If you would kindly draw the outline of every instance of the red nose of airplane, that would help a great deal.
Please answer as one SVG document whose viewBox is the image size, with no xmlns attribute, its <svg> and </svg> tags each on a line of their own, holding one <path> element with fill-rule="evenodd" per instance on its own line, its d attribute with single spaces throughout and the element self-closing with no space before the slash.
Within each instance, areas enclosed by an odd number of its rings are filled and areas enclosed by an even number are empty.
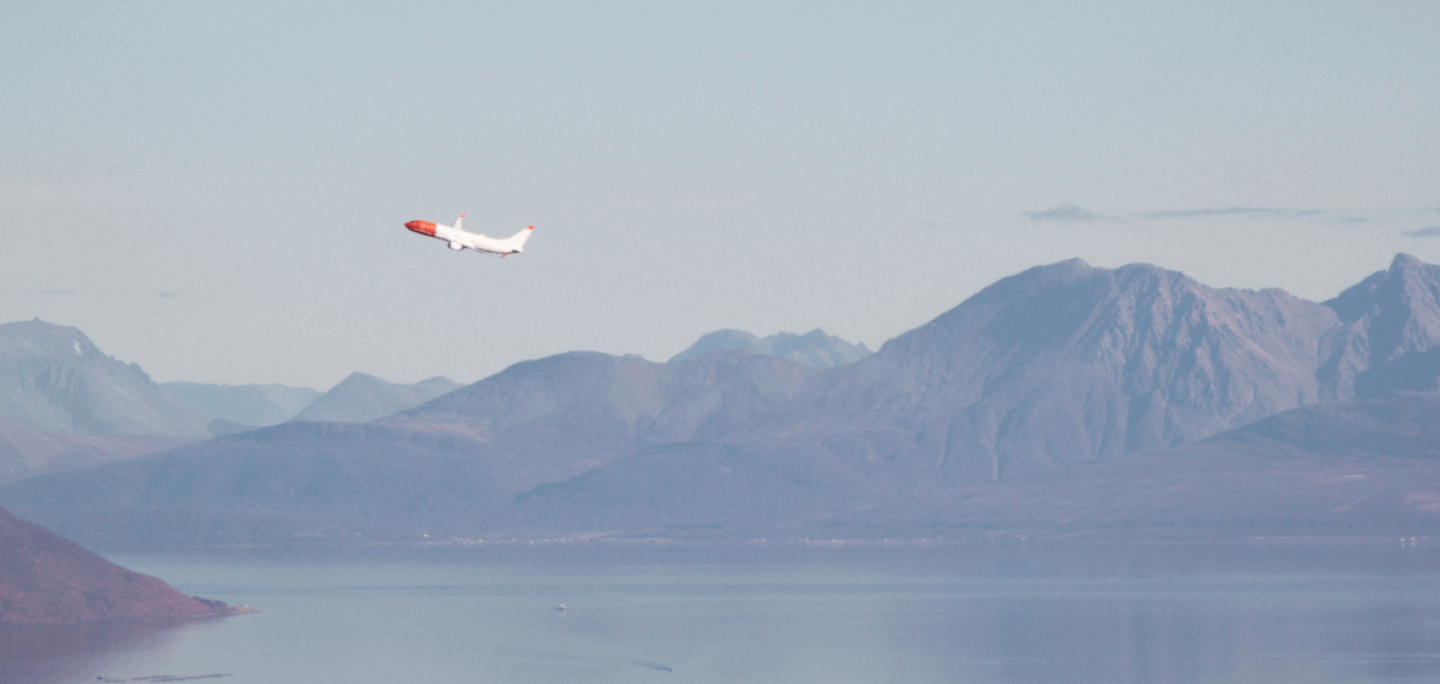
<svg viewBox="0 0 1440 684">
<path fill-rule="evenodd" d="M 404 224 L 405 227 L 414 232 L 434 237 L 436 224 L 432 222 L 419 220 L 414 220 Z"/>
</svg>

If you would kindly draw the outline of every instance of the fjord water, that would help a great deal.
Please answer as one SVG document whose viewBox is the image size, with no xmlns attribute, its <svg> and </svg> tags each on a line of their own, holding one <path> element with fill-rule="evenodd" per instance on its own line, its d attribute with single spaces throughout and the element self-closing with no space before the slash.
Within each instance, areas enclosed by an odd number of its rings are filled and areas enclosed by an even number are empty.
<svg viewBox="0 0 1440 684">
<path fill-rule="evenodd" d="M 159 675 L 230 674 L 227 683 L 310 684 L 369 682 L 917 682 L 1037 683 L 1042 682 L 1415 682 L 1440 679 L 1440 553 L 1422 544 L 1299 546 L 1136 544 L 1074 545 L 1028 543 L 1007 545 L 807 546 L 486 545 L 481 547 L 300 552 L 262 550 L 110 555 L 123 566 L 165 578 L 183 592 L 258 607 L 263 613 L 175 624 L 0 630 L 0 678 L 54 684 Z"/>
</svg>

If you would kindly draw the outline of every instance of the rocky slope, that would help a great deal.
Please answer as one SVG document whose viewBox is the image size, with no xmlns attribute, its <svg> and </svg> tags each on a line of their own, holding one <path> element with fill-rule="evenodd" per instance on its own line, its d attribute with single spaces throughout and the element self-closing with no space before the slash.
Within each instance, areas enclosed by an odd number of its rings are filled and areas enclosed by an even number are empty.
<svg viewBox="0 0 1440 684">
<path fill-rule="evenodd" d="M 1139 264 L 1106 271 L 1075 260 L 1033 269 L 1000 281 L 927 324 L 887 342 L 879 352 L 841 373 L 830 374 L 813 392 L 813 411 L 837 437 L 854 430 L 891 435 L 881 457 L 908 462 L 919 472 L 933 469 L 950 485 L 1026 477 L 1101 458 L 1185 444 L 1319 399 L 1318 338 L 1337 323 L 1330 308 L 1295 298 L 1279 290 L 1249 291 L 1208 288 L 1179 273 Z"/>
<path fill-rule="evenodd" d="M 102 353 L 85 335 L 75 328 L 51 324 L 38 320 L 0 325 L 0 418 L 43 432 L 103 435 L 160 435 L 201 438 L 210 436 L 210 425 L 214 417 L 186 403 L 153 383 L 135 364 L 128 365 Z"/>
<path fill-rule="evenodd" d="M 1397 393 L 1386 397 L 1303 407 L 1203 441 L 1163 451 L 1125 455 L 1021 481 L 961 486 L 901 500 L 893 498 L 862 509 L 828 511 L 828 515 L 766 531 L 771 536 L 820 537 L 838 529 L 857 536 L 1088 538 L 1146 538 L 1361 537 L 1395 539 L 1440 535 L 1440 393 Z"/>
<path fill-rule="evenodd" d="M 1340 324 L 1326 334 L 1321 343 L 1323 363 L 1317 374 L 1322 384 L 1322 396 L 1327 400 L 1342 401 L 1357 397 L 1378 396 L 1394 390 L 1430 391 L 1436 389 L 1436 379 L 1440 372 L 1440 300 L 1440 266 L 1426 264 L 1406 254 L 1399 254 L 1387 270 L 1376 273 L 1324 304 L 1337 312 Z"/>
<path fill-rule="evenodd" d="M 457 389 L 461 386 L 443 377 L 432 378 L 410 385 L 391 383 L 363 373 L 353 373 L 329 391 L 315 400 L 294 416 L 293 420 L 321 422 L 361 422 L 383 417 L 412 408 Z"/>
<path fill-rule="evenodd" d="M 38 526 L 16 518 L 0 508 L 0 626 L 128 620 L 151 620 L 185 618 L 219 613 L 225 608 L 222 604 L 184 596 L 159 579 L 125 570 Z"/>
<path fill-rule="evenodd" d="M 162 452 L 191 443 L 197 440 L 178 437 L 150 436 L 105 436 L 46 433 L 28 429 L 0 418 L 0 483 L 48 473 L 70 471 L 123 459 Z"/>
</svg>

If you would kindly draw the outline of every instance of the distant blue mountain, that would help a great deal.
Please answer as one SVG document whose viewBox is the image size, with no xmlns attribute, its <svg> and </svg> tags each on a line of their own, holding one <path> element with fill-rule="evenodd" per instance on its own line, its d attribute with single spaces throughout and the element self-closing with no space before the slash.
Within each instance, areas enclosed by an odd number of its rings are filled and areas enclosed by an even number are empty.
<svg viewBox="0 0 1440 684">
<path fill-rule="evenodd" d="M 851 344 L 837 337 L 828 336 L 820 328 L 803 335 L 780 333 L 763 338 L 738 330 L 724 329 L 704 335 L 693 345 L 670 359 L 669 364 L 699 357 L 721 349 L 737 349 L 746 352 L 779 356 L 813 368 L 828 368 L 852 364 L 870 355 L 871 351 L 862 344 Z"/>
<path fill-rule="evenodd" d="M 221 419 L 244 426 L 267 426 L 286 422 L 322 396 L 322 392 L 309 388 L 299 388 L 276 384 L 262 385 L 236 385 L 187 382 L 167 382 L 160 385 L 188 403 L 204 410 Z"/>
<path fill-rule="evenodd" d="M 435 377 L 410 385 L 391 383 L 363 373 L 354 373 L 293 416 L 295 421 L 361 422 L 382 417 L 413 408 L 462 386 L 444 377 Z"/>
</svg>

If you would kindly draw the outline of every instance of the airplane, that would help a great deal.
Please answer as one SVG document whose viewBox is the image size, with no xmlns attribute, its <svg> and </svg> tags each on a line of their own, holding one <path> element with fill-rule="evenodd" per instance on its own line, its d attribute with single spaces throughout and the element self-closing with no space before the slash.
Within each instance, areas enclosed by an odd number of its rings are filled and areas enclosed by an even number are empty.
<svg viewBox="0 0 1440 684">
<path fill-rule="evenodd" d="M 415 233 L 447 241 L 450 249 L 458 251 L 468 248 L 486 254 L 496 254 L 504 257 L 513 254 L 522 253 L 524 245 L 534 228 L 533 224 L 509 238 L 499 239 L 468 232 L 462 229 L 462 221 L 467 212 L 461 214 L 452 227 L 421 220 L 414 220 L 404 224 L 406 228 Z"/>
</svg>

